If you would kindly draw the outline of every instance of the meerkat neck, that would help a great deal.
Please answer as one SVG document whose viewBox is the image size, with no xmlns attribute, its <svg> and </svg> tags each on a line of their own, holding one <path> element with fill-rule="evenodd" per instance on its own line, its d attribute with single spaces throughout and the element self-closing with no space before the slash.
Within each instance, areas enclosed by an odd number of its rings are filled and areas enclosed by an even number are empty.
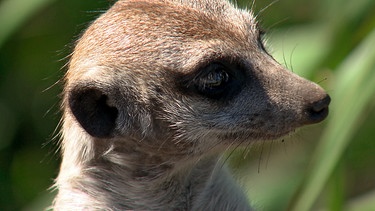
<svg viewBox="0 0 375 211">
<path fill-rule="evenodd" d="M 69 210 L 70 208 L 87 207 L 103 210 L 152 209 L 177 209 L 192 210 L 192 204 L 201 197 L 207 187 L 212 185 L 221 171 L 225 171 L 222 165 L 218 165 L 219 156 L 213 156 L 190 162 L 175 162 L 161 158 L 155 155 L 137 152 L 137 156 L 132 158 L 133 154 L 119 154 L 117 149 L 107 150 L 100 158 L 95 158 L 90 161 L 74 166 L 63 165 L 58 181 L 59 194 L 56 199 L 54 209 L 59 210 Z M 65 176 L 69 178 L 63 178 Z"/>
<path fill-rule="evenodd" d="M 134 139 L 127 138 L 97 139 L 83 132 L 71 120 L 71 116 L 66 116 L 64 124 L 62 145 L 63 159 L 60 171 L 55 186 L 59 191 L 53 206 L 53 210 L 75 210 L 79 209 L 100 210 L 175 210 L 199 210 L 203 208 L 213 209 L 220 203 L 232 210 L 250 210 L 246 197 L 230 175 L 225 165 L 223 165 L 220 158 L 221 154 L 213 151 L 204 155 L 190 155 L 178 149 L 167 148 L 168 150 L 162 147 L 154 148 L 150 144 L 156 140 L 141 139 L 138 137 Z"/>
</svg>

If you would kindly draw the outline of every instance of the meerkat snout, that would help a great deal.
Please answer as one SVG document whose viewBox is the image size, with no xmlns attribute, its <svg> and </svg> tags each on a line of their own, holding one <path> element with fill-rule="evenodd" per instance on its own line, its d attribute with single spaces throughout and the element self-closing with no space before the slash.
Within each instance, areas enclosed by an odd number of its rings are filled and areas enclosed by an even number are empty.
<svg viewBox="0 0 375 211">
<path fill-rule="evenodd" d="M 324 90 L 316 84 L 300 77 L 280 65 L 266 52 L 262 39 L 262 32 L 251 12 L 239 9 L 224 0 L 119 0 L 105 13 L 92 23 L 77 43 L 71 58 L 65 80 L 62 108 L 63 113 L 62 139 L 61 144 L 63 159 L 56 185 L 59 191 L 52 207 L 57 210 L 251 210 L 246 196 L 236 184 L 220 160 L 222 153 L 232 146 L 247 145 L 252 142 L 279 138 L 304 125 L 320 122 L 327 116 L 330 99 Z"/>
</svg>

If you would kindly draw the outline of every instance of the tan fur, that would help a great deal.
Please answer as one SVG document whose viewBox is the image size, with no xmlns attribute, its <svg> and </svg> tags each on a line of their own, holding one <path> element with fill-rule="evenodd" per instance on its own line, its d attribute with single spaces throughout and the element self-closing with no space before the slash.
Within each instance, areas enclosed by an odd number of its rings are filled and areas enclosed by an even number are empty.
<svg viewBox="0 0 375 211">
<path fill-rule="evenodd" d="M 222 0 L 120 0 L 88 28 L 76 45 L 65 79 L 63 106 L 62 149 L 63 159 L 55 187 L 59 190 L 53 206 L 54 210 L 251 210 L 247 198 L 234 182 L 227 169 L 220 161 L 220 156 L 226 149 L 256 141 L 278 138 L 289 133 L 299 126 L 323 121 L 328 112 L 329 97 L 318 85 L 301 78 L 281 66 L 263 49 L 257 24 L 251 13 L 236 8 Z"/>
</svg>

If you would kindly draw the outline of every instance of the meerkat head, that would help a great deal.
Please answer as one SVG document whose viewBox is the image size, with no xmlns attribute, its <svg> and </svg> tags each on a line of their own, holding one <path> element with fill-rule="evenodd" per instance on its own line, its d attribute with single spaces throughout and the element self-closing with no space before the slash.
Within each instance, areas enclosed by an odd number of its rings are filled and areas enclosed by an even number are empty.
<svg viewBox="0 0 375 211">
<path fill-rule="evenodd" d="M 286 135 L 298 127 L 322 121 L 328 114 L 329 97 L 321 87 L 292 73 L 277 63 L 265 49 L 262 40 L 263 33 L 251 13 L 234 7 L 225 1 L 203 0 L 194 1 L 184 0 L 120 0 L 89 27 L 78 42 L 72 57 L 66 77 L 63 105 L 64 115 L 64 133 L 82 137 L 91 144 L 104 145 L 113 139 L 125 146 L 134 144 L 145 149 L 187 155 L 202 154 L 214 149 L 224 149 L 231 145 L 247 144 L 251 141 L 273 139 Z"/>
</svg>

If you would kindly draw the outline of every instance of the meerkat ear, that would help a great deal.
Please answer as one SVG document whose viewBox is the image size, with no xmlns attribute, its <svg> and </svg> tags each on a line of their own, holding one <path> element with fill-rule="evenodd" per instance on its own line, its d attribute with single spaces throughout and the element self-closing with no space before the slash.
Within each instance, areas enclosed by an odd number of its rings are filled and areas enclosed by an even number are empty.
<svg viewBox="0 0 375 211">
<path fill-rule="evenodd" d="M 88 87 L 78 87 L 69 92 L 68 99 L 68 103 L 71 110 L 73 114 L 79 123 L 85 130 L 89 134 L 94 137 L 103 138 L 110 138 L 113 134 L 114 130 L 116 126 L 116 121 L 118 114 L 118 110 L 115 106 L 110 106 L 108 103 L 109 96 L 98 88 Z"/>
</svg>

